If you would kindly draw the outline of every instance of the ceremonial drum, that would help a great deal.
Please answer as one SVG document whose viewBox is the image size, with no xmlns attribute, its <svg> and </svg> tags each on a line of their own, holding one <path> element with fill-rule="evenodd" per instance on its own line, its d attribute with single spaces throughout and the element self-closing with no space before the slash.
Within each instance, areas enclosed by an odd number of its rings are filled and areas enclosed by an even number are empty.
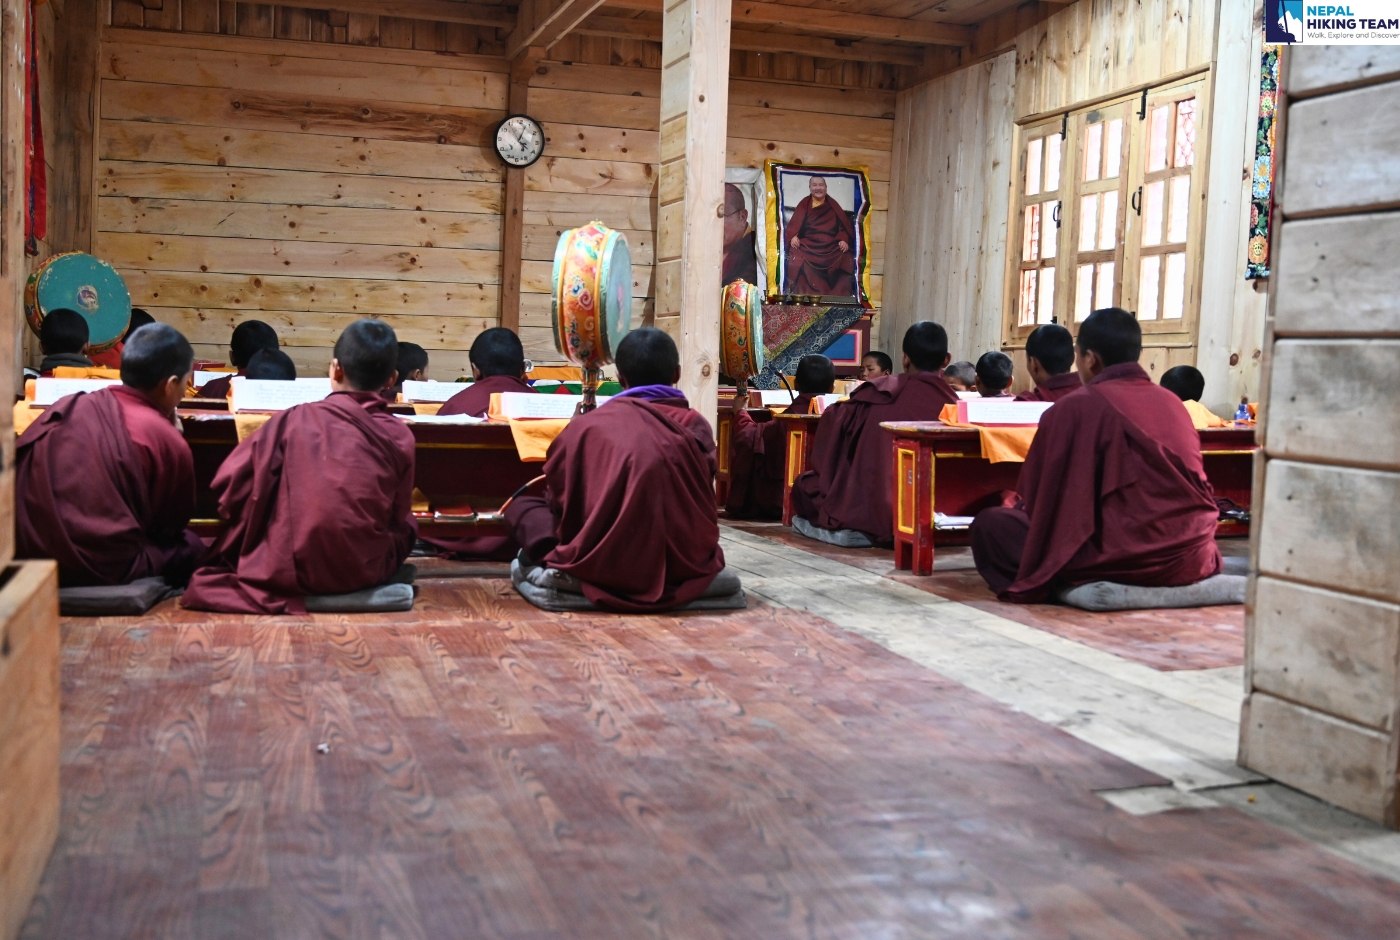
<svg viewBox="0 0 1400 940">
<path fill-rule="evenodd" d="M 613 361 L 618 344 L 631 330 L 632 277 L 630 251 L 626 237 L 597 221 L 585 226 L 567 231 L 560 237 L 554 257 L 552 319 L 556 348 L 567 360 L 585 369 L 585 378 Z"/>
<path fill-rule="evenodd" d="M 113 347 L 124 335 L 129 325 L 131 312 L 131 299 L 124 281 L 109 264 L 91 255 L 79 252 L 57 254 L 44 261 L 27 280 L 24 293 L 25 315 L 32 330 L 38 335 L 44 317 L 51 310 L 65 308 L 81 313 L 88 320 L 91 352 L 100 353 Z"/>
<path fill-rule="evenodd" d="M 724 288 L 722 295 L 721 322 L 721 361 L 725 374 L 742 384 L 761 372 L 766 364 L 762 326 L 762 294 L 758 287 L 743 280 L 735 280 Z"/>
</svg>

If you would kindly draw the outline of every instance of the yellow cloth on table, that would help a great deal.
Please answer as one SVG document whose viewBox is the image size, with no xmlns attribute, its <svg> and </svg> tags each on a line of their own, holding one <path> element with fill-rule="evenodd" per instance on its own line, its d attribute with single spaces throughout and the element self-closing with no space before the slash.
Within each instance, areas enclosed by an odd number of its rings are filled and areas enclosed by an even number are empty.
<svg viewBox="0 0 1400 940">
<path fill-rule="evenodd" d="M 974 427 L 978 430 L 981 444 L 981 456 L 991 463 L 1008 462 L 1024 462 L 1034 439 L 1037 427 L 1029 426 L 990 427 L 959 423 L 957 419 L 957 405 L 944 405 L 939 418 L 944 424 L 959 427 Z"/>
<path fill-rule="evenodd" d="M 244 441 L 272 418 L 273 414 L 244 413 L 234 414 L 235 425 L 237 436 L 240 443 Z"/>
<path fill-rule="evenodd" d="M 428 403 L 413 403 L 413 406 L 415 415 L 437 415 L 445 402 L 430 402 Z"/>
<path fill-rule="evenodd" d="M 120 370 L 100 367 L 68 367 L 56 366 L 53 370 L 53 377 L 61 379 L 120 379 Z"/>
<path fill-rule="evenodd" d="M 1196 429 L 1206 429 L 1226 426 L 1227 422 L 1220 418 L 1199 402 L 1194 400 L 1187 400 L 1183 403 Z"/>
<path fill-rule="evenodd" d="M 572 381 L 577 382 L 582 380 L 582 368 L 575 366 L 537 366 L 526 376 L 530 380 L 545 380 Z"/>
<path fill-rule="evenodd" d="M 24 433 L 27 428 L 44 413 L 44 409 L 32 408 L 26 399 L 15 403 L 13 410 L 13 423 L 16 437 Z"/>
<path fill-rule="evenodd" d="M 546 459 L 548 449 L 554 440 L 569 425 L 569 419 L 508 419 L 518 454 L 522 462 L 540 462 Z"/>
</svg>

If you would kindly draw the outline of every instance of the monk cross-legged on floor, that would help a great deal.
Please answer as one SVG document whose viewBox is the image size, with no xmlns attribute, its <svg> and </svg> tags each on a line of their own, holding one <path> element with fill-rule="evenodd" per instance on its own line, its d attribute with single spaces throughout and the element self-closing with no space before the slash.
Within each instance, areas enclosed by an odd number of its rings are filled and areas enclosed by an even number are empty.
<svg viewBox="0 0 1400 940">
<path fill-rule="evenodd" d="M 545 496 L 518 496 L 506 511 L 526 563 L 541 564 L 577 578 L 587 599 L 602 609 L 629 612 L 662 611 L 699 599 L 723 569 L 714 491 L 716 452 L 711 427 L 674 385 L 680 376 L 679 355 L 673 339 L 659 329 L 643 328 L 631 332 L 617 347 L 616 364 L 624 391 L 589 413 L 576 417 L 551 445 L 545 464 Z"/>
<path fill-rule="evenodd" d="M 305 613 L 304 596 L 348 593 L 387 583 L 407 558 L 417 535 L 411 512 L 415 455 L 413 435 L 401 420 L 388 412 L 381 390 L 395 381 L 398 344 L 392 329 L 380 320 L 364 319 L 352 323 L 337 339 L 329 372 L 333 393 L 323 401 L 297 406 L 275 415 L 228 456 L 212 483 L 226 527 L 211 549 L 210 561 L 196 572 L 181 603 L 192 609 L 250 613 Z"/>
<path fill-rule="evenodd" d="M 778 421 L 755 422 L 746 409 L 747 395 L 736 395 L 733 404 L 730 453 L 730 486 L 725 510 L 735 518 L 777 519 L 782 517 L 785 461 L 785 427 Z M 784 412 L 790 414 L 810 414 L 814 396 L 831 393 L 836 375 L 831 360 L 821 355 L 807 355 L 799 361 L 795 375 L 796 396 Z"/>
<path fill-rule="evenodd" d="M 525 358 L 522 344 L 518 336 L 510 329 L 499 327 L 485 330 L 473 341 L 469 354 L 474 383 L 449 399 L 439 411 L 440 415 L 464 415 L 484 417 L 488 410 L 492 393 L 531 393 L 535 390 L 525 380 Z"/>
<path fill-rule="evenodd" d="M 122 385 L 60 399 L 29 427 L 16 443 L 16 553 L 19 557 L 56 559 L 62 587 L 124 584 L 142 578 L 162 576 L 174 585 L 184 584 L 205 550 L 202 541 L 186 528 L 195 505 L 195 475 L 192 454 L 176 424 L 175 412 L 193 371 L 193 348 L 173 326 L 155 324 L 138 329 L 126 340 L 121 363 Z"/>
<path fill-rule="evenodd" d="M 902 420 L 937 420 L 944 405 L 957 403 L 957 395 L 941 376 L 949 360 L 946 331 L 937 323 L 922 321 L 911 325 L 903 339 L 903 373 L 870 381 L 858 386 L 847 400 L 828 407 L 819 423 L 809 470 L 796 480 L 792 494 L 794 512 L 814 527 L 832 531 L 853 530 L 877 544 L 893 542 L 893 476 L 892 437 L 879 423 Z"/>
<path fill-rule="evenodd" d="M 1027 370 L 1035 384 L 1034 388 L 1016 395 L 1015 401 L 1055 402 L 1082 387 L 1083 383 L 1075 367 L 1074 339 L 1066 328 L 1057 324 L 1045 324 L 1036 328 L 1028 337 L 1026 346 Z"/>
<path fill-rule="evenodd" d="M 1204 472 L 1198 435 L 1176 396 L 1155 384 L 1138 363 L 1142 332 L 1134 316 L 1118 308 L 1096 310 L 1082 324 L 1077 337 L 1076 365 L 1085 387 L 1061 399 L 1044 414 L 1017 483 L 1022 505 L 982 510 L 971 527 L 972 552 L 979 572 L 1004 601 L 1031 603 L 1046 600 L 1058 586 L 1103 581 L 1142 586 L 1180 586 L 1193 584 L 1219 573 L 1223 562 L 1213 539 L 1219 514 Z"/>
</svg>

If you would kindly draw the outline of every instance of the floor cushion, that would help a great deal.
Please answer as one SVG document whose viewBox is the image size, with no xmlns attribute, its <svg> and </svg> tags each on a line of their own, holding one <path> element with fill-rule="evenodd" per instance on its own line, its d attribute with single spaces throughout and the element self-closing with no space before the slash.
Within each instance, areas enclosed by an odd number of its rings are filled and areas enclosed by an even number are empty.
<svg viewBox="0 0 1400 940">
<path fill-rule="evenodd" d="M 1063 604 L 1090 611 L 1108 611 L 1173 608 L 1189 608 L 1244 603 L 1247 578 L 1241 575 L 1219 574 L 1194 584 L 1175 587 L 1141 587 L 1102 581 L 1061 589 L 1056 598 Z"/>
<path fill-rule="evenodd" d="M 416 567 L 410 564 L 404 564 L 389 583 L 348 593 L 332 595 L 313 595 L 303 598 L 307 612 L 324 613 L 371 613 L 408 611 L 413 607 L 415 592 L 413 585 L 416 575 Z"/>
<path fill-rule="evenodd" d="M 162 577 L 142 578 L 127 584 L 108 586 L 90 586 L 59 588 L 59 612 L 64 616 L 137 616 L 145 613 L 162 600 L 181 593 L 180 589 L 171 587 Z"/>
<path fill-rule="evenodd" d="M 522 564 L 519 557 L 512 562 L 511 571 L 512 582 L 522 597 L 540 609 L 557 612 L 599 611 L 597 607 L 582 593 L 583 587 L 577 578 L 559 571 L 536 565 Z M 674 610 L 721 610 L 746 608 L 747 602 L 739 576 L 727 567 L 719 573 L 701 597 Z"/>
<path fill-rule="evenodd" d="M 815 525 L 803 517 L 794 516 L 792 522 L 793 530 L 806 537 L 841 547 L 854 548 L 870 548 L 874 544 L 867 534 L 859 531 L 847 529 L 835 530 L 826 529 Z"/>
</svg>

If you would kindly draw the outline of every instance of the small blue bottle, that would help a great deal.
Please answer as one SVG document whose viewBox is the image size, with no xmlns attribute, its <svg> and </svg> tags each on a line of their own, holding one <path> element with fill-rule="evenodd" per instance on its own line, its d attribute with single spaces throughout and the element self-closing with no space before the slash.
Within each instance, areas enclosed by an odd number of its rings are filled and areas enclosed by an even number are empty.
<svg viewBox="0 0 1400 940">
<path fill-rule="evenodd" d="M 1248 407 L 1247 396 L 1241 398 L 1241 400 L 1234 417 L 1235 421 L 1240 422 L 1246 422 L 1252 419 Z"/>
</svg>

